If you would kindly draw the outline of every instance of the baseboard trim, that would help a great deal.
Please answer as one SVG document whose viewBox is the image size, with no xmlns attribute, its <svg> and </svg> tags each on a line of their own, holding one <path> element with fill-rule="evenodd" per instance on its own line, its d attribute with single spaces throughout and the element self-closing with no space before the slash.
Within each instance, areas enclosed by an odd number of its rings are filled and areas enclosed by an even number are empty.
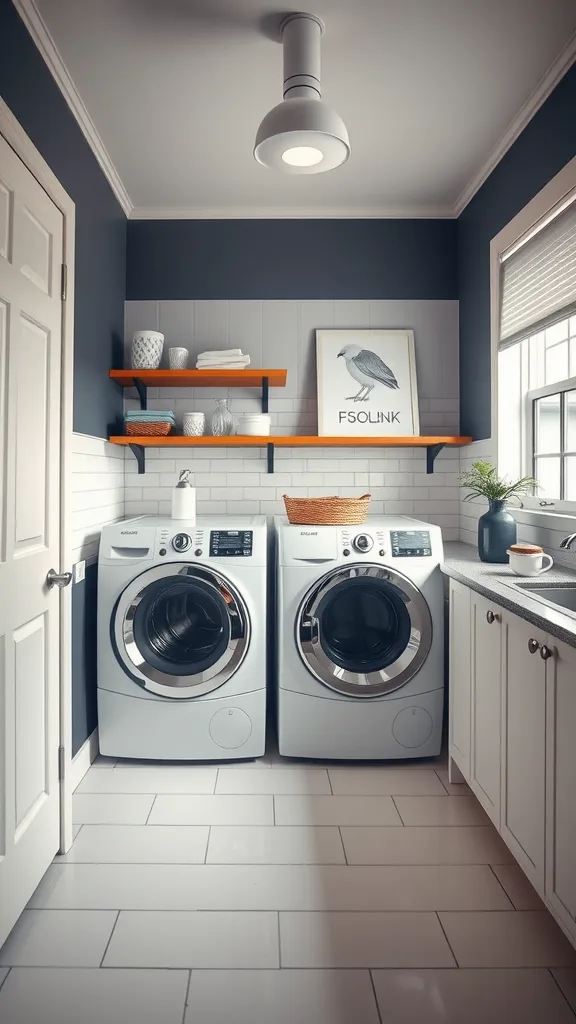
<svg viewBox="0 0 576 1024">
<path fill-rule="evenodd" d="M 84 743 L 71 762 L 69 772 L 69 792 L 74 792 L 86 774 L 97 755 L 99 750 L 98 743 L 98 730 L 96 728 Z"/>
</svg>

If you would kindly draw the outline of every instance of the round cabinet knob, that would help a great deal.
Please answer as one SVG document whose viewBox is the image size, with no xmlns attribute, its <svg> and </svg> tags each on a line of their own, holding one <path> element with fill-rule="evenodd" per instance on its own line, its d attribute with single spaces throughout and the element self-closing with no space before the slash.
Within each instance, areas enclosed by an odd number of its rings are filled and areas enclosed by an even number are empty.
<svg viewBox="0 0 576 1024">
<path fill-rule="evenodd" d="M 539 649 L 540 649 L 540 645 L 538 641 L 534 638 L 530 638 L 528 642 L 528 649 L 530 654 L 532 655 L 536 654 Z"/>
<path fill-rule="evenodd" d="M 180 553 L 187 551 L 191 547 L 192 541 L 190 537 L 185 533 L 179 533 L 174 536 L 172 540 L 172 545 L 175 550 Z"/>
<path fill-rule="evenodd" d="M 488 624 L 492 624 L 496 621 L 499 621 L 499 615 L 491 610 L 488 610 L 486 614 L 486 619 Z"/>
<path fill-rule="evenodd" d="M 368 552 L 372 548 L 374 543 L 372 538 L 368 535 L 364 534 L 360 534 L 355 537 L 353 541 L 353 545 L 356 550 L 360 552 Z"/>
<path fill-rule="evenodd" d="M 554 656 L 554 650 L 548 647 L 547 645 L 543 644 L 540 649 L 540 655 L 542 659 L 546 661 Z"/>
</svg>

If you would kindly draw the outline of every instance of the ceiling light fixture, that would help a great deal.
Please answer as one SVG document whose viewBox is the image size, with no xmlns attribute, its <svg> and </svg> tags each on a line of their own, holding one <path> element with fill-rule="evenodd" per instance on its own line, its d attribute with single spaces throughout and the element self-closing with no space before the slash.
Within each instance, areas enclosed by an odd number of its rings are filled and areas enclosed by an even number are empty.
<svg viewBox="0 0 576 1024">
<path fill-rule="evenodd" d="M 350 155 L 350 146 L 347 129 L 338 114 L 322 101 L 320 82 L 320 40 L 325 26 L 317 16 L 296 12 L 287 16 L 282 23 L 284 85 L 283 100 L 265 116 L 258 129 L 254 150 L 255 159 L 265 166 L 291 174 L 314 174 L 330 170 L 344 163 Z"/>
</svg>

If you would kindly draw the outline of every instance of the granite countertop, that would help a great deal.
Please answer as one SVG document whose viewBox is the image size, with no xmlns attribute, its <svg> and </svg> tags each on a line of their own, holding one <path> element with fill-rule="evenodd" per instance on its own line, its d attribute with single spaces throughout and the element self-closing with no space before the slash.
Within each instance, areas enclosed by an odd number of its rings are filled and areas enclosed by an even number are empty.
<svg viewBox="0 0 576 1024">
<path fill-rule="evenodd" d="M 444 547 L 444 561 L 441 567 L 443 573 L 530 622 L 537 627 L 576 648 L 576 616 L 544 604 L 533 596 L 511 587 L 508 583 L 521 582 L 528 578 L 516 576 L 508 566 L 486 563 L 479 560 L 476 549 L 467 544 L 447 542 Z M 576 582 L 576 572 L 554 566 L 537 580 L 551 584 L 561 582 Z"/>
</svg>

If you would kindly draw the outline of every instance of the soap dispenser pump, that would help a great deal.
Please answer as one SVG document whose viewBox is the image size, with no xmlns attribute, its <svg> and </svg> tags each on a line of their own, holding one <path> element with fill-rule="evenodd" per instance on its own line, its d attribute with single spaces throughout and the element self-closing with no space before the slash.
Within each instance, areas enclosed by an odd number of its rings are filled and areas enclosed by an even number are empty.
<svg viewBox="0 0 576 1024">
<path fill-rule="evenodd" d="M 179 475 L 179 479 L 172 491 L 172 507 L 171 518 L 177 520 L 184 520 L 190 525 L 196 525 L 196 491 L 190 481 L 190 470 L 182 470 Z"/>
</svg>

